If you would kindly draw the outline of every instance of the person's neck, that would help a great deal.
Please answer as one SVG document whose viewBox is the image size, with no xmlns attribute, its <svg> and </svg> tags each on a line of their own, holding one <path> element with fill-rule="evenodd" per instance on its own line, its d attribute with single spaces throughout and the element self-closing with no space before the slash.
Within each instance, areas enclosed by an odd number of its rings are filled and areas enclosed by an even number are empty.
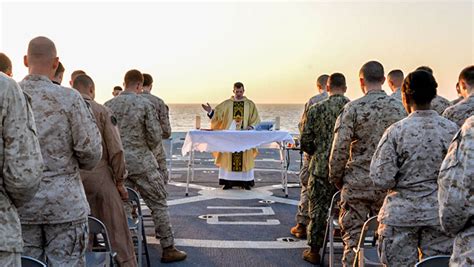
<svg viewBox="0 0 474 267">
<path fill-rule="evenodd" d="M 400 89 L 400 86 L 393 86 L 391 89 L 393 93 L 394 93 Z"/>
<path fill-rule="evenodd" d="M 380 84 L 374 84 L 372 85 L 366 85 L 365 90 L 366 94 L 373 91 L 377 91 L 382 90 L 382 85 Z"/>
<path fill-rule="evenodd" d="M 29 74 L 32 75 L 40 75 L 48 77 L 51 81 L 54 77 L 54 75 L 49 68 L 37 67 L 30 66 L 29 69 Z"/>
<path fill-rule="evenodd" d="M 132 93 L 137 94 L 137 91 L 135 89 L 129 88 L 124 88 L 124 92 Z"/>
<path fill-rule="evenodd" d="M 323 94 L 328 92 L 327 91 L 326 89 L 321 89 L 320 91 L 319 89 L 319 94 Z"/>
<path fill-rule="evenodd" d="M 427 104 L 411 104 L 410 106 L 410 110 L 411 112 L 418 111 L 431 110 L 431 104 L 429 103 Z"/>
<path fill-rule="evenodd" d="M 329 96 L 332 96 L 339 95 L 343 96 L 345 92 L 341 91 L 330 91 L 328 92 Z"/>
<path fill-rule="evenodd" d="M 243 95 L 242 97 L 238 98 L 236 96 L 232 97 L 235 99 L 233 100 L 240 101 L 244 99 Z"/>
</svg>

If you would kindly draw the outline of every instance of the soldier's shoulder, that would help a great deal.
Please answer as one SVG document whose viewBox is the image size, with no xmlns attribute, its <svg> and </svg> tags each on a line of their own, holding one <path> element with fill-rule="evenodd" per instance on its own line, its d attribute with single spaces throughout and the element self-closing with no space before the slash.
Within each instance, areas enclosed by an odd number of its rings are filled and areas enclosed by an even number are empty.
<svg viewBox="0 0 474 267">
<path fill-rule="evenodd" d="M 21 89 L 14 79 L 6 75 L 2 72 L 0 72 L 0 88 L 2 88 L 2 90 L 0 90 L 0 94 L 8 92 L 8 91 L 21 90 Z"/>
<path fill-rule="evenodd" d="M 471 116 L 467 119 L 465 121 L 461 128 L 463 131 L 467 131 L 468 130 L 474 133 L 474 115 L 472 116 Z"/>
</svg>

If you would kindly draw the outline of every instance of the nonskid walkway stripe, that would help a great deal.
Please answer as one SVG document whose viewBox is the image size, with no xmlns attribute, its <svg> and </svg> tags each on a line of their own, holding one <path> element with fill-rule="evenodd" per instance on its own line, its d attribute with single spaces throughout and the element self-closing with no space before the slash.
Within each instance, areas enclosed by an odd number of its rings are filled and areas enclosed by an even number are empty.
<svg viewBox="0 0 474 267">
<path fill-rule="evenodd" d="M 292 249 L 307 248 L 307 240 L 298 240 L 293 242 L 273 241 L 245 241 L 223 240 L 217 240 L 195 239 L 181 239 L 177 238 L 175 241 L 175 246 L 190 247 L 217 248 L 222 249 L 222 248 L 255 249 Z M 147 236 L 147 240 L 148 244 L 159 244 L 159 240 L 151 236 Z"/>
</svg>

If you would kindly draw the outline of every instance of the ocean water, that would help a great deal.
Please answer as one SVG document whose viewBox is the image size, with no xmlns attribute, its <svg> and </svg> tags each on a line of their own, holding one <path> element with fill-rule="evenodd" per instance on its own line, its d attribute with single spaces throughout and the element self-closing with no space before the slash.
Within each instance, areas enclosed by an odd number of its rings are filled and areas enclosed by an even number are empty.
<svg viewBox="0 0 474 267">
<path fill-rule="evenodd" d="M 303 112 L 304 104 L 257 104 L 257 108 L 262 121 L 273 121 L 278 115 L 280 118 L 280 126 L 281 130 L 285 130 L 291 133 L 298 133 L 298 123 Z M 196 115 L 201 115 L 201 128 L 210 128 L 210 121 L 200 104 L 169 104 L 170 112 L 170 123 L 174 132 L 179 132 L 188 131 L 195 127 L 195 119 Z M 213 108 L 215 105 L 210 104 Z"/>
</svg>

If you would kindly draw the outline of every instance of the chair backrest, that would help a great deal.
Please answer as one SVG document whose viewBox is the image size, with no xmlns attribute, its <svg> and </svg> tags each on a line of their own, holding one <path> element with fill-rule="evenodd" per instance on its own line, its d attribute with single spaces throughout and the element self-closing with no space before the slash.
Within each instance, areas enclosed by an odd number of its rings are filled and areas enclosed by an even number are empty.
<svg viewBox="0 0 474 267">
<path fill-rule="evenodd" d="M 449 264 L 450 256 L 442 255 L 438 255 L 440 256 L 434 256 L 424 259 L 416 264 L 415 267 L 449 267 Z"/>
<path fill-rule="evenodd" d="M 21 263 L 22 267 L 46 267 L 46 264 L 34 258 L 26 256 L 21 256 Z"/>
<path fill-rule="evenodd" d="M 330 204 L 329 211 L 330 214 L 338 213 L 338 207 L 337 202 L 340 198 L 340 191 L 337 191 L 333 196 Z"/>
<path fill-rule="evenodd" d="M 138 215 L 141 216 L 142 216 L 142 212 L 141 208 L 140 199 L 139 193 L 131 188 L 127 187 L 126 186 L 128 194 L 129 198 L 128 197 L 128 202 L 130 202 L 134 205 L 137 205 Z"/>
<path fill-rule="evenodd" d="M 112 250 L 109 239 L 108 234 L 106 227 L 101 221 L 96 218 L 92 216 L 88 216 L 89 234 L 94 235 L 96 235 L 101 234 L 104 240 L 104 243 L 106 251 L 111 252 L 112 252 Z"/>
<path fill-rule="evenodd" d="M 363 226 L 362 229 L 358 245 L 359 248 L 363 248 L 365 244 L 365 240 L 368 232 L 376 232 L 379 224 L 377 220 L 377 216 L 373 216 L 366 221 Z M 372 246 L 375 246 L 375 242 L 374 243 L 373 241 Z"/>
</svg>

